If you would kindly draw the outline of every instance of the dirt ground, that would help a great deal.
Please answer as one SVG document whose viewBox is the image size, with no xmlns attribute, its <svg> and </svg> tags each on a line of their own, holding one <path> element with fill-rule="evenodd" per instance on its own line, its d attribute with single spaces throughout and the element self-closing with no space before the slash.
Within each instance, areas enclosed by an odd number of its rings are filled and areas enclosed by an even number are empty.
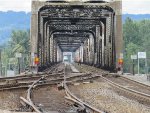
<svg viewBox="0 0 150 113">
<path fill-rule="evenodd" d="M 10 90 L 0 91 L 0 109 L 3 110 L 18 110 L 21 105 L 20 102 L 20 96 L 25 97 L 26 95 L 26 90 L 22 89 L 17 89 L 19 90 Z"/>
</svg>

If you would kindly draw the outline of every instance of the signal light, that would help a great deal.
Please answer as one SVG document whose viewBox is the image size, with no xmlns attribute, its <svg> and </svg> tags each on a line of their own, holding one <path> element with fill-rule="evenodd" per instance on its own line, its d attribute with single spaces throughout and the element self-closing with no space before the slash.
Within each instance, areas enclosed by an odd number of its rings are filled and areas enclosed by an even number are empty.
<svg viewBox="0 0 150 113">
<path fill-rule="evenodd" d="M 123 59 L 119 59 L 118 62 L 119 65 L 123 65 Z"/>
<path fill-rule="evenodd" d="M 34 58 L 34 62 L 37 66 L 39 63 L 39 58 L 37 57 Z"/>
</svg>

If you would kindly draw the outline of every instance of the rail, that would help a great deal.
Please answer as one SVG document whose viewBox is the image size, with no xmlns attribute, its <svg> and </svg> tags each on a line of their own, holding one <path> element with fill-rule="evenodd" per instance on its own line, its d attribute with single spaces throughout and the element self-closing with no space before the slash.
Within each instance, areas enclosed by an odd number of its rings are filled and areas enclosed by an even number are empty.
<svg viewBox="0 0 150 113">
<path fill-rule="evenodd" d="M 62 74 L 64 74 L 63 78 L 56 79 L 54 80 L 50 80 L 55 82 L 60 80 L 64 82 L 63 83 L 66 95 L 65 98 L 76 103 L 78 106 L 80 111 L 81 110 L 85 112 L 83 113 L 86 113 L 86 109 L 93 111 L 93 113 L 105 113 L 105 112 L 94 107 L 84 102 L 73 94 L 69 89 L 67 85 L 68 85 L 68 81 L 67 80 L 71 78 L 73 79 L 74 78 L 79 77 L 83 77 L 87 75 L 89 75 L 91 80 L 92 77 L 90 76 L 91 74 L 89 73 L 81 75 L 83 76 L 79 75 L 81 76 L 77 75 L 79 76 L 66 77 L 66 73 L 64 68 L 64 73 Z M 32 107 L 33 110 L 38 113 L 42 113 L 42 111 L 40 111 L 38 107 L 34 104 L 31 98 L 31 93 L 33 88 L 37 87 L 39 84 L 37 83 L 41 83 L 39 82 L 43 80 L 47 77 L 49 76 L 48 75 L 44 76 L 43 76 L 37 80 L 32 83 L 32 85 L 30 85 L 27 91 L 27 96 L 26 98 L 28 99 L 26 99 L 22 97 L 19 98 L 25 103 L 31 107 Z M 85 78 L 88 79 L 90 78 Z M 65 67 L 66 69 L 66 66 Z"/>
<path fill-rule="evenodd" d="M 78 105 L 82 106 L 82 107 L 84 111 L 87 106 L 87 108 L 93 111 L 93 113 L 105 113 L 105 112 L 94 107 L 84 102 L 73 94 L 69 89 L 67 85 L 66 77 L 66 73 L 64 69 L 64 83 L 63 81 L 65 91 L 67 96 L 67 97 L 64 98 L 68 99 L 74 101 L 74 102 L 80 104 Z M 66 64 L 65 67 L 66 69 Z M 86 106 L 86 107 L 85 107 L 85 106 Z"/>
<path fill-rule="evenodd" d="M 34 85 L 35 87 L 37 83 L 43 79 L 43 77 L 41 77 L 41 78 L 33 83 L 29 88 L 27 94 L 27 99 L 26 99 L 22 97 L 19 98 L 28 105 L 32 107 L 35 111 L 35 112 L 39 113 L 43 113 L 36 107 L 38 106 L 35 106 L 31 99 L 31 91 L 34 87 Z"/>
<path fill-rule="evenodd" d="M 140 92 L 129 88 L 127 88 L 114 82 L 113 82 L 110 80 L 102 76 L 101 77 L 105 80 L 109 83 L 109 84 L 114 86 L 118 88 L 126 91 L 129 92 L 133 93 L 137 95 L 141 96 L 150 100 L 150 95 L 145 93 Z M 134 82 L 135 82 L 135 81 L 134 80 Z M 137 81 L 137 83 L 138 83 L 138 82 Z"/>
</svg>

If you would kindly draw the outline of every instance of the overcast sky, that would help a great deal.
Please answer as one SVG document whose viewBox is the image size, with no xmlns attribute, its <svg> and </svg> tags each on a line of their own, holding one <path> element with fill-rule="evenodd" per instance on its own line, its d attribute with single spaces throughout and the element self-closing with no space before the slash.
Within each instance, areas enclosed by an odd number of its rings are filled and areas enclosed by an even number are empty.
<svg viewBox="0 0 150 113">
<path fill-rule="evenodd" d="M 126 14 L 124 13 L 133 14 L 150 14 L 150 0 L 123 0 L 123 4 L 122 2 L 123 8 L 123 13 Z M 10 10 L 17 11 L 21 11 L 30 12 L 31 10 L 31 0 L 0 0 L 0 11 L 6 11 Z"/>
</svg>

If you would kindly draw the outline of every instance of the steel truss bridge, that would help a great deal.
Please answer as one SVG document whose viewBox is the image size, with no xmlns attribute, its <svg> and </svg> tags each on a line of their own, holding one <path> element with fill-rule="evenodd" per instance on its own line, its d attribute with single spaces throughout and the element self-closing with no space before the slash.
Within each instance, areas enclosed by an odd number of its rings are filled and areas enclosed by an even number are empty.
<svg viewBox="0 0 150 113">
<path fill-rule="evenodd" d="M 110 70 L 114 70 L 118 65 L 117 61 L 121 57 L 122 49 L 122 24 L 121 11 L 122 7 L 121 5 L 121 1 L 115 0 L 108 2 L 100 0 L 78 1 L 51 0 L 37 0 L 32 2 L 32 6 L 31 29 L 31 65 L 37 71 L 41 71 L 47 67 L 59 62 L 63 61 L 63 52 L 70 52 L 74 53 L 75 57 L 75 61 L 79 61 L 85 64 L 91 65 Z M 35 57 L 39 57 L 39 62 L 38 67 L 34 62 Z"/>
</svg>

